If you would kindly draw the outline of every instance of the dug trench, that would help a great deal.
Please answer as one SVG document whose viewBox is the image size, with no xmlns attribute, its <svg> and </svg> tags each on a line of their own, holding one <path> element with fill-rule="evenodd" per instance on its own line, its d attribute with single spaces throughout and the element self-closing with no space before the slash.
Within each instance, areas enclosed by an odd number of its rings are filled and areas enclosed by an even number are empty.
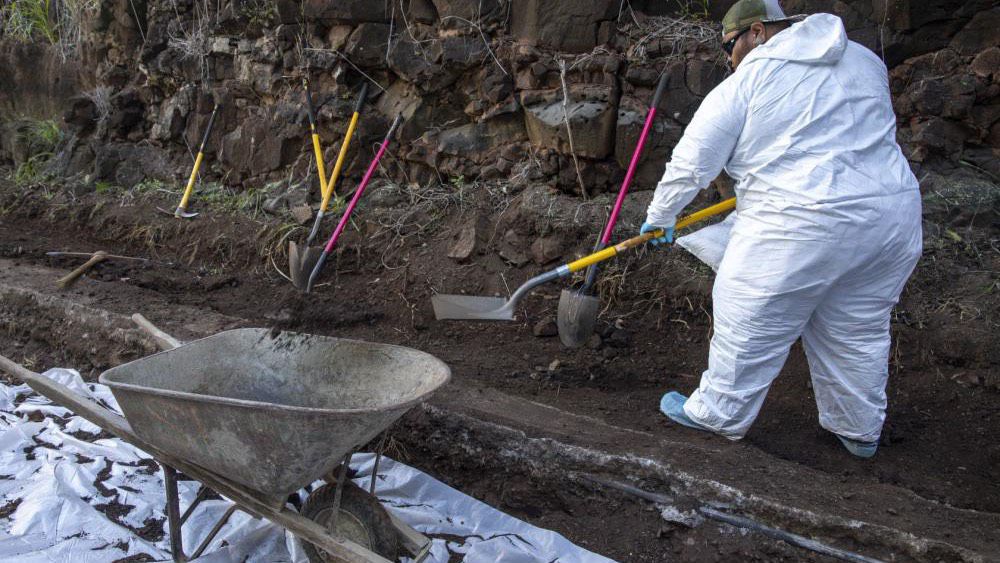
<svg viewBox="0 0 1000 563">
<path fill-rule="evenodd" d="M 283 279 L 285 235 L 302 236 L 282 218 L 253 217 L 210 210 L 194 221 L 180 222 L 155 211 L 169 200 L 120 198 L 109 194 L 49 198 L 3 185 L 0 225 L 0 340 L 4 353 L 34 369 L 72 365 L 91 380 L 108 367 L 152 352 L 152 347 L 128 324 L 127 315 L 138 311 L 180 338 L 189 339 L 237 326 L 261 326 L 407 345 L 435 354 L 452 367 L 453 383 L 394 427 L 397 456 L 456 487 L 532 523 L 559 531 L 580 545 L 619 560 L 796 560 L 820 557 L 761 535 L 710 523 L 692 527 L 676 523 L 699 506 L 712 505 L 870 557 L 898 560 L 988 560 L 1000 557 L 1000 433 L 996 369 L 997 253 L 995 223 L 956 231 L 934 217 L 926 225 L 925 255 L 894 316 L 888 422 L 879 455 L 869 461 L 853 459 L 818 425 L 804 355 L 795 349 L 748 438 L 736 443 L 669 424 L 655 408 L 666 389 L 692 390 L 704 365 L 711 332 L 711 271 L 682 251 L 633 253 L 608 266 L 599 288 L 605 303 L 597 336 L 581 350 L 565 350 L 553 333 L 558 284 L 536 290 L 513 323 L 435 322 L 428 298 L 434 292 L 503 295 L 523 280 L 590 247 L 608 201 L 581 202 L 532 188 L 502 197 L 484 188 L 462 204 L 436 202 L 438 209 L 386 203 L 401 196 L 388 184 L 376 187 L 315 293 L 304 296 Z M 80 261 L 46 258 L 45 251 L 99 251 L 151 258 L 151 263 L 110 262 L 99 265 L 70 290 L 59 292 L 53 282 Z M 671 497 L 675 504 L 670 510 L 593 481 L 595 476 Z M 633 233 L 649 192 L 629 201 L 618 234 Z M 472 238 L 472 252 L 456 253 L 462 238 Z"/>
</svg>

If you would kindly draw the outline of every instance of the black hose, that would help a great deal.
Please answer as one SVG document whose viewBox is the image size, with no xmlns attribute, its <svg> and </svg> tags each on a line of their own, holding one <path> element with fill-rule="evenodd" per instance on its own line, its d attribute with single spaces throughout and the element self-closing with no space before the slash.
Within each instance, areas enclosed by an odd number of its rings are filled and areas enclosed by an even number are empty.
<svg viewBox="0 0 1000 563">
<path fill-rule="evenodd" d="M 871 558 L 855 553 L 835 548 L 814 540 L 786 531 L 764 525 L 744 517 L 729 514 L 707 507 L 700 507 L 699 513 L 708 518 L 734 526 L 759 532 L 769 537 L 818 553 L 842 560 L 863 563 L 883 563 L 882 560 Z"/>
</svg>

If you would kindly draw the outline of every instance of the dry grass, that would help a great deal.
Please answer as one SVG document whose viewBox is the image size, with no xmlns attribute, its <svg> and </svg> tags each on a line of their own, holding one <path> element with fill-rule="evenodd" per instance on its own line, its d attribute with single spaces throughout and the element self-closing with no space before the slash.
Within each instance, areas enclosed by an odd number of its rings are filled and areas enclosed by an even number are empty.
<svg viewBox="0 0 1000 563">
<path fill-rule="evenodd" d="M 58 48 L 64 60 L 73 57 L 78 57 L 90 18 L 97 11 L 98 0 L 0 0 L 0 35 L 21 42 L 44 41 Z"/>
<path fill-rule="evenodd" d="M 662 16 L 652 17 L 638 17 L 629 9 L 630 19 L 620 23 L 619 31 L 625 34 L 628 38 L 627 59 L 637 61 L 646 61 L 651 58 L 650 51 L 657 52 L 657 58 L 680 58 L 689 46 L 701 47 L 717 51 L 721 40 L 720 27 L 705 18 L 697 7 L 693 7 L 689 12 L 679 17 Z M 666 49 L 664 44 L 669 45 L 669 52 L 665 53 Z"/>
</svg>

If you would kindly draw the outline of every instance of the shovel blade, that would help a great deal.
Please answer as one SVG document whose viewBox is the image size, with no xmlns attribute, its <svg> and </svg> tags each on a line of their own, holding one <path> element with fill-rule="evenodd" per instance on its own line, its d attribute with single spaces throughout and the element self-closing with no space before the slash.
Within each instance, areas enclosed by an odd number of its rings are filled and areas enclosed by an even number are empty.
<svg viewBox="0 0 1000 563">
<path fill-rule="evenodd" d="M 432 296 L 432 303 L 436 319 L 441 320 L 447 319 L 468 320 L 501 320 L 510 321 L 514 320 L 513 308 L 505 298 L 444 294 L 437 294 Z"/>
<path fill-rule="evenodd" d="M 559 338 L 564 345 L 571 348 L 576 348 L 585 344 L 594 332 L 600 307 L 600 302 L 599 298 L 568 289 L 564 289 L 561 293 L 557 313 L 557 322 Z"/>
<path fill-rule="evenodd" d="M 289 273 L 293 286 L 300 290 L 304 288 L 308 273 L 303 278 L 301 259 L 298 246 L 294 241 L 289 241 L 288 249 L 289 267 Z"/>
<path fill-rule="evenodd" d="M 322 252 L 322 248 L 309 246 L 300 247 L 293 241 L 289 241 L 288 256 L 289 254 L 289 276 L 292 280 L 293 285 L 298 289 L 305 290 L 310 276 Z"/>
</svg>

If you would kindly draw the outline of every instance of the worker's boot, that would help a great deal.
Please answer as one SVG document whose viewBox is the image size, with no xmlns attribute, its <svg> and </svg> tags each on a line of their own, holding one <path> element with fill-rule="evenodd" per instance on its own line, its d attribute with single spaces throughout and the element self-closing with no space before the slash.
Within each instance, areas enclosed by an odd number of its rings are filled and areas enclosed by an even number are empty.
<svg viewBox="0 0 1000 563">
<path fill-rule="evenodd" d="M 874 456 L 878 447 L 878 442 L 863 442 L 844 437 L 838 434 L 837 437 L 848 451 L 855 456 L 867 459 Z"/>
<path fill-rule="evenodd" d="M 660 405 L 661 412 L 673 421 L 684 426 L 695 429 L 705 431 L 712 431 L 693 420 L 686 414 L 683 407 L 688 398 L 677 392 L 672 391 L 667 393 L 661 398 Z"/>
</svg>

